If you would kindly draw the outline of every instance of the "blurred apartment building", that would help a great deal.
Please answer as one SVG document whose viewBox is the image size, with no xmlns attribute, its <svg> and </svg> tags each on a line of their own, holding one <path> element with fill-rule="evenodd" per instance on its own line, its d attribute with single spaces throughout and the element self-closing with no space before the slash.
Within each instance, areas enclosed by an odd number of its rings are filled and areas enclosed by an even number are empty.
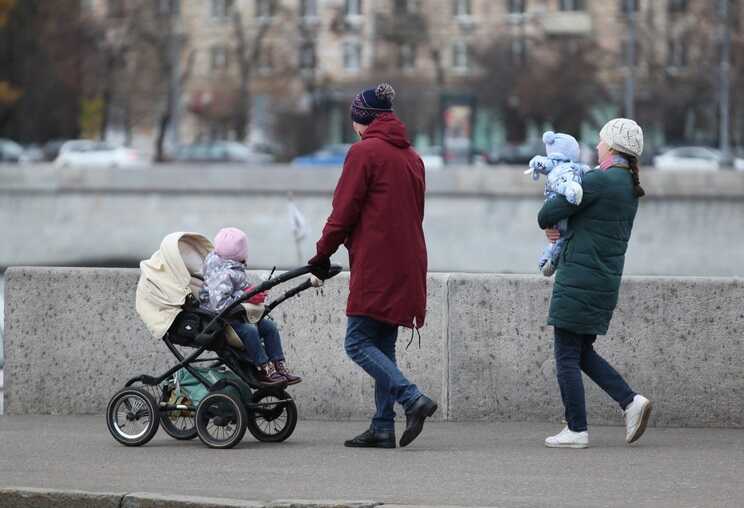
<svg viewBox="0 0 744 508">
<path fill-rule="evenodd" d="M 715 41 L 715 2 L 708 0 L 151 0 L 88 0 L 87 9 L 113 31 L 135 10 L 152 10 L 157 22 L 172 38 L 168 46 L 177 78 L 188 68 L 188 79 L 171 79 L 168 86 L 176 87 L 173 120 L 167 140 L 175 144 L 200 138 L 245 138 L 254 141 L 282 141 L 284 134 L 302 139 L 302 132 L 312 131 L 315 144 L 349 142 L 348 103 L 356 90 L 387 80 L 398 89 L 397 105 L 418 145 L 440 144 L 448 128 L 454 137 L 466 138 L 465 150 L 486 149 L 503 142 L 530 138 L 547 126 L 526 122 L 515 131 L 505 128 L 509 120 L 491 104 L 479 100 L 491 81 L 496 89 L 529 62 L 534 65 L 554 58 L 573 59 L 573 51 L 596 48 L 600 79 L 608 93 L 596 116 L 622 115 L 631 54 L 636 90 L 634 100 L 639 104 L 654 97 L 644 97 L 644 83 L 663 72 L 667 79 L 700 72 L 700 64 Z M 509 64 L 502 74 L 482 63 L 497 41 Z M 151 135 L 156 118 L 139 115 L 142 121 L 130 122 L 131 129 Z M 235 129 L 236 118 L 246 108 L 247 128 Z M 730 17 L 738 19 L 743 2 L 732 2 Z"/>
</svg>

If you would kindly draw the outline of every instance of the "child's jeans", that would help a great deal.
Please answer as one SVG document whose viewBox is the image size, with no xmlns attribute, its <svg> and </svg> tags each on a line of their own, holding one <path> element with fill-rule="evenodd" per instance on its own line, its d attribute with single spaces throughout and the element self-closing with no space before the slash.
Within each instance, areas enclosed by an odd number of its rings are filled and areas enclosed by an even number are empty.
<svg viewBox="0 0 744 508">
<path fill-rule="evenodd" d="M 277 328 L 274 322 L 269 319 L 263 319 L 259 324 L 251 324 L 239 321 L 234 321 L 229 323 L 240 338 L 245 347 L 247 358 L 257 366 L 264 365 L 270 361 L 284 361 L 284 355 L 280 336 Z M 260 343 L 263 338 L 263 345 Z"/>
<path fill-rule="evenodd" d="M 582 371 L 599 386 L 624 409 L 632 402 L 635 394 L 618 372 L 598 354 L 594 351 L 593 344 L 596 339 L 596 335 L 577 334 L 561 328 L 555 328 L 555 348 L 556 370 L 561 395 L 565 409 L 565 416 L 568 428 L 575 432 L 587 431 L 587 422 Z"/>
</svg>

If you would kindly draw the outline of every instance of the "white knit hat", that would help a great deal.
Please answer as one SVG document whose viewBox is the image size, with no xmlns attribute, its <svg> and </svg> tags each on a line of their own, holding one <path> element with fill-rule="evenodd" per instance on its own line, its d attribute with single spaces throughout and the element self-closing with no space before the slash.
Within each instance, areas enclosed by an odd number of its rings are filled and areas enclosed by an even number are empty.
<svg viewBox="0 0 744 508">
<path fill-rule="evenodd" d="M 634 120 L 623 118 L 615 118 L 606 123 L 600 132 L 600 139 L 606 143 L 611 148 L 617 151 L 633 156 L 637 158 L 641 156 L 644 144 L 643 137 L 643 132 L 640 126 Z"/>
</svg>

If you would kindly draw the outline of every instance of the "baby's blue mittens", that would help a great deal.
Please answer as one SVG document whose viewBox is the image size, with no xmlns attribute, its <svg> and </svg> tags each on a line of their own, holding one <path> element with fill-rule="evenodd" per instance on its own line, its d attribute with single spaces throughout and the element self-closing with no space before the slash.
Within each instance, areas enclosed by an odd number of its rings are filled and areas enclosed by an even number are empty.
<svg viewBox="0 0 744 508">
<path fill-rule="evenodd" d="M 553 165 L 551 160 L 547 157 L 538 155 L 532 158 L 529 163 L 529 167 L 532 171 L 532 180 L 538 180 L 541 173 L 547 175 L 551 170 Z"/>
<path fill-rule="evenodd" d="M 580 204 L 583 198 L 583 189 L 581 185 L 576 182 L 570 181 L 565 183 L 565 188 L 563 193 L 569 203 L 576 205 Z"/>
</svg>

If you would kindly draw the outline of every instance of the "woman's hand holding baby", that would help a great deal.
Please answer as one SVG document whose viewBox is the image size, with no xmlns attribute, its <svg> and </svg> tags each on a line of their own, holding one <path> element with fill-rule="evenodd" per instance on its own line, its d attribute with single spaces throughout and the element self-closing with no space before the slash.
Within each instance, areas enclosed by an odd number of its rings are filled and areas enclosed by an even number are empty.
<svg viewBox="0 0 744 508">
<path fill-rule="evenodd" d="M 549 241 L 554 242 L 560 239 L 561 235 L 560 236 L 560 232 L 557 228 L 554 228 L 550 229 L 545 229 L 544 231 Z"/>
</svg>

